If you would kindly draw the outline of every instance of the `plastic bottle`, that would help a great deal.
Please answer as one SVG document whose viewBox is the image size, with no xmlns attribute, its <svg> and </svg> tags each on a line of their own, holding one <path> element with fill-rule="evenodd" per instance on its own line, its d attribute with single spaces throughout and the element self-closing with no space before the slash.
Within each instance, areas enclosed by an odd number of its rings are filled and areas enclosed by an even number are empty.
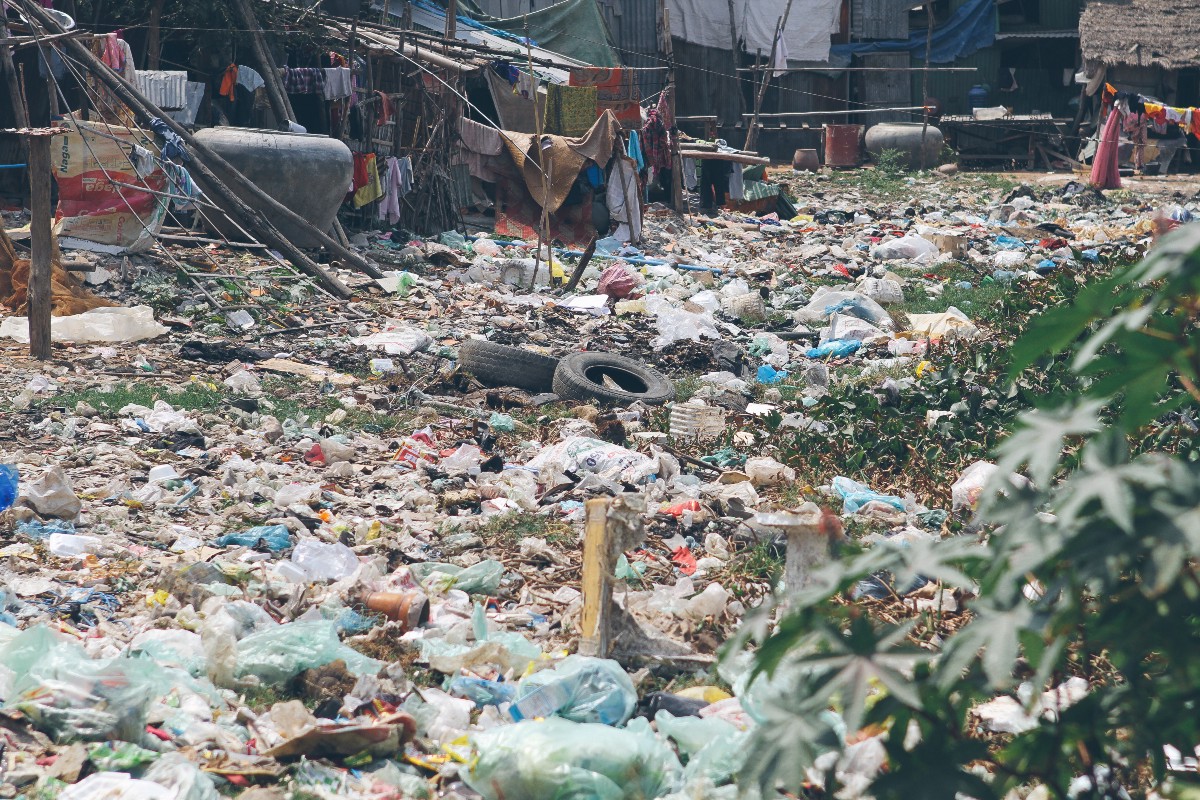
<svg viewBox="0 0 1200 800">
<path fill-rule="evenodd" d="M 16 468 L 10 465 L 0 465 L 0 511 L 5 510 L 13 505 L 18 496 L 19 474 Z"/>
<path fill-rule="evenodd" d="M 692 400 L 685 403 L 673 405 L 670 415 L 669 431 L 672 438 L 678 440 L 689 440 L 704 441 L 718 438 L 725 431 L 725 412 L 723 408 L 709 406 L 699 400 Z"/>
</svg>

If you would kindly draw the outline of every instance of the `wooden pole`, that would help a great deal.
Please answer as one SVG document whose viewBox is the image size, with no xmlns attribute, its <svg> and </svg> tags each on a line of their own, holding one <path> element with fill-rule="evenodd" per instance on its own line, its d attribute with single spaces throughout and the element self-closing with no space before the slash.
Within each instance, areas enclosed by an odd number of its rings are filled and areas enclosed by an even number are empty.
<svg viewBox="0 0 1200 800">
<path fill-rule="evenodd" d="M 75 58 L 82 63 L 122 101 L 144 119 L 158 117 L 198 156 L 189 163 L 189 168 L 205 180 L 242 220 L 247 228 L 264 243 L 280 251 L 301 271 L 311 275 L 333 295 L 345 298 L 351 295 L 348 288 L 317 264 L 279 232 L 261 212 L 265 210 L 303 229 L 317 239 L 330 253 L 344 261 L 346 265 L 374 278 L 382 277 L 382 271 L 358 253 L 344 246 L 257 187 L 231 165 L 147 99 L 135 88 L 99 60 L 85 45 L 74 39 L 66 39 L 67 46 Z M 52 32 L 63 32 L 56 22 L 31 0 L 17 0 L 27 13 Z M 209 164 L 225 173 L 233 187 L 254 198 L 255 208 L 248 205 L 210 170 Z"/>
<path fill-rule="evenodd" d="M 610 501 L 606 499 L 592 499 L 585 502 L 585 533 L 582 576 L 582 587 L 583 605 L 581 615 L 581 638 L 578 650 L 580 654 L 603 658 L 607 656 L 610 644 L 609 613 L 611 603 L 613 567 L 611 563 L 608 535 L 607 517 Z"/>
<path fill-rule="evenodd" d="M 18 83 L 17 72 L 12 59 L 12 52 L 8 45 L 9 33 L 5 20 L 0 20 L 0 68 L 4 73 L 5 83 L 16 127 L 29 128 L 29 118 L 25 107 L 21 99 L 21 94 Z"/>
<path fill-rule="evenodd" d="M 53 137 L 48 133 L 29 134 L 28 174 L 30 183 L 31 239 L 31 257 L 27 299 L 30 352 L 32 358 L 43 361 L 51 359 L 51 269 L 53 246 L 51 234 L 50 179 L 51 181 L 50 146 Z"/>
<path fill-rule="evenodd" d="M 446 16 L 445 37 L 448 41 L 453 41 L 456 37 L 457 8 L 458 4 L 457 0 L 449 0 Z"/>
<path fill-rule="evenodd" d="M 250 34 L 253 49 L 264 80 L 268 99 L 280 130 L 289 130 L 288 122 L 295 119 L 295 115 L 281 81 L 277 67 L 267 45 L 264 33 L 248 0 L 233 0 L 235 6 Z"/>
<path fill-rule="evenodd" d="M 922 94 L 923 118 L 919 164 L 919 169 L 923 170 L 927 167 L 926 160 L 925 137 L 927 132 L 929 121 L 928 92 L 928 81 L 933 32 L 935 19 L 932 2 L 926 2 L 925 6 L 927 22 L 927 31 L 925 53 L 925 69 L 922 73 Z"/>
<path fill-rule="evenodd" d="M 771 78 L 772 67 L 777 51 L 782 44 L 782 40 L 792 5 L 792 0 L 788 0 L 784 13 L 779 19 L 770 53 L 766 62 L 762 79 L 757 95 L 750 129 L 747 133 L 745 149 L 752 150 L 756 143 L 759 130 L 759 117 L 766 90 Z"/>
<path fill-rule="evenodd" d="M 668 132 L 671 141 L 672 159 L 672 207 L 682 215 L 687 210 L 683 192 L 683 170 L 677 124 L 675 120 L 676 85 L 676 65 L 673 54 L 673 46 L 669 8 L 666 5 L 665 0 L 660 0 L 663 34 L 663 45 L 668 63 L 668 89 L 670 93 L 669 101 L 672 118 L 672 124 Z"/>
<path fill-rule="evenodd" d="M 740 64 L 734 0 L 728 0 L 728 7 L 731 42 L 731 57 L 733 64 L 739 107 L 739 120 L 743 119 L 746 113 L 746 102 L 740 79 L 737 75 L 740 71 Z"/>
</svg>

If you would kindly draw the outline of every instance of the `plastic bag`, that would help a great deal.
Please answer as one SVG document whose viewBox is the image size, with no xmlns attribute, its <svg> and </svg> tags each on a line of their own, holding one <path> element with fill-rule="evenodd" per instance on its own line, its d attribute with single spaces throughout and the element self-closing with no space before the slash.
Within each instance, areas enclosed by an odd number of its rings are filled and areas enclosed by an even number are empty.
<svg viewBox="0 0 1200 800">
<path fill-rule="evenodd" d="M 236 648 L 236 675 L 243 678 L 253 676 L 263 684 L 280 684 L 306 669 L 319 667 L 339 659 L 346 663 L 347 670 L 356 675 L 376 674 L 384 663 L 366 656 L 339 642 L 334 622 L 318 620 L 280 625 L 245 637 L 238 642 Z"/>
<path fill-rule="evenodd" d="M 901 238 L 885 242 L 872 249 L 871 253 L 872 257 L 881 260 L 907 259 L 914 260 L 921 259 L 922 257 L 931 258 L 938 255 L 938 247 L 934 244 L 921 236 L 910 233 Z"/>
<path fill-rule="evenodd" d="M 591 800 L 653 800 L 676 786 L 683 772 L 670 746 L 654 735 L 645 720 L 635 720 L 624 730 L 603 725 L 578 723 L 558 718 L 550 718 L 540 722 L 526 721 L 474 734 L 471 741 L 478 756 L 464 778 L 466 783 L 487 800 L 518 798 L 522 800 Z"/>
<path fill-rule="evenodd" d="M 255 526 L 242 532 L 226 534 L 213 541 L 214 546 L 223 547 L 232 545 L 248 547 L 257 547 L 261 545 L 274 552 L 280 552 L 292 546 L 290 531 L 284 525 Z"/>
<path fill-rule="evenodd" d="M 852 354 L 862 346 L 863 342 L 858 340 L 829 340 L 815 348 L 811 348 L 806 351 L 807 358 L 822 358 L 829 357 L 838 358 L 845 357 Z"/>
<path fill-rule="evenodd" d="M 14 673 L 11 691 L 5 699 L 5 708 L 20 710 L 31 720 L 34 726 L 57 742 L 121 740 L 140 741 L 150 702 L 173 688 L 172 681 L 187 675 L 147 660 L 122 657 L 107 659 L 90 659 L 80 646 L 40 625 L 29 629 L 13 639 L 0 652 L 0 664 Z"/>
<path fill-rule="evenodd" d="M 353 344 L 382 350 L 387 353 L 394 355 L 410 355 L 429 346 L 433 340 L 422 330 L 390 319 L 383 330 L 365 337 L 359 337 L 351 340 Z"/>
<path fill-rule="evenodd" d="M 717 785 L 730 781 L 743 765 L 747 756 L 746 743 L 750 732 L 739 731 L 733 724 L 720 718 L 676 717 L 661 709 L 655 716 L 655 724 L 659 732 L 675 741 L 681 756 L 685 757 L 684 782 L 686 786 L 701 781 L 707 781 Z"/>
<path fill-rule="evenodd" d="M 0 512 L 12 506 L 18 496 L 19 478 L 18 470 L 10 465 L 0 465 Z"/>
<path fill-rule="evenodd" d="M 51 317 L 51 341 L 68 341 L 78 343 L 105 343 L 128 342 L 151 339 L 166 333 L 170 330 L 154 320 L 152 308 L 146 306 L 136 306 L 131 308 L 115 307 L 96 308 L 77 315 Z M 6 317 L 0 325 L 0 337 L 7 337 L 22 343 L 28 343 L 28 321 L 26 317 Z"/>
<path fill-rule="evenodd" d="M 425 562 L 411 565 L 410 570 L 416 580 L 427 589 L 443 592 L 452 588 L 461 590 L 469 594 L 494 594 L 499 587 L 504 573 L 503 563 L 488 558 L 467 568 L 440 562 Z"/>
<path fill-rule="evenodd" d="M 313 539 L 306 539 L 299 542 L 291 554 L 291 561 L 304 570 L 309 580 L 316 581 L 324 580 L 331 581 L 341 580 L 353 574 L 360 564 L 358 557 L 350 548 L 340 543 L 326 543 Z"/>
<path fill-rule="evenodd" d="M 858 292 L 850 291 L 833 290 L 820 286 L 814 293 L 806 306 L 798 311 L 795 316 L 798 321 L 806 323 L 816 323 L 824 320 L 837 311 L 842 303 L 850 302 L 845 308 L 853 308 L 855 316 L 877 325 L 890 324 L 890 317 L 884 308 L 875 301 Z"/>
<path fill-rule="evenodd" d="M 152 781 L 132 778 L 129 774 L 121 772 L 100 772 L 88 776 L 82 780 L 63 789 L 57 796 L 58 800 L 181 800 L 169 789 Z"/>
<path fill-rule="evenodd" d="M 129 649 L 131 654 L 143 653 L 158 663 L 183 669 L 193 676 L 198 677 L 204 673 L 206 668 L 206 656 L 200 635 L 186 630 L 178 629 L 167 630 L 151 629 L 138 634 L 130 643 Z"/>
<path fill-rule="evenodd" d="M 547 470 L 595 473 L 608 477 L 625 481 L 635 481 L 643 470 L 653 462 L 646 455 L 599 439 L 579 436 L 568 438 L 554 445 L 544 448 L 525 466 L 540 473 Z"/>
<path fill-rule="evenodd" d="M 878 501 L 902 511 L 906 509 L 903 498 L 885 495 L 871 490 L 866 485 L 841 476 L 833 478 L 832 485 L 835 493 L 843 499 L 843 513 L 849 514 L 854 513 L 873 501 Z"/>
<path fill-rule="evenodd" d="M 882 305 L 894 304 L 903 302 L 904 298 L 902 286 L 897 281 L 885 278 L 864 278 L 859 285 L 859 289 L 864 296 Z"/>
<path fill-rule="evenodd" d="M 979 330 L 960 309 L 951 306 L 947 311 L 939 314 L 914 314 L 908 315 L 911 332 L 932 338 L 957 339 L 972 339 L 979 335 Z"/>
<path fill-rule="evenodd" d="M 629 676 L 616 661 L 573 655 L 564 659 L 553 668 L 536 672 L 520 681 L 516 698 L 509 710 L 510 716 L 517 722 L 527 719 L 555 715 L 578 722 L 597 723 L 608 725 L 621 725 L 629 719 L 637 705 L 637 693 Z"/>
<path fill-rule="evenodd" d="M 144 778 L 170 790 L 173 800 L 221 800 L 214 781 L 208 774 L 202 771 L 184 755 L 180 753 L 165 753 L 144 772 Z"/>
<path fill-rule="evenodd" d="M 54 517 L 68 520 L 72 520 L 79 514 L 82 504 L 72 489 L 70 481 L 61 466 L 54 465 L 35 480 L 27 484 L 23 494 L 27 504 L 42 517 Z"/>
</svg>

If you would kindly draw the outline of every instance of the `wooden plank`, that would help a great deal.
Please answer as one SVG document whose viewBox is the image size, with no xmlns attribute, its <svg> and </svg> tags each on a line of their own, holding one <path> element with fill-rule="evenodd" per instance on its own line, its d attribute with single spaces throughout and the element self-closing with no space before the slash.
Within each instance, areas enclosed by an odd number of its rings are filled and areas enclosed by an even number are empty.
<svg viewBox="0 0 1200 800">
<path fill-rule="evenodd" d="M 52 178 L 50 162 L 50 135 L 34 135 L 29 137 L 28 165 L 31 194 L 31 261 L 28 285 L 28 319 L 31 356 L 38 360 L 49 360 L 51 356 L 51 271 L 52 256 L 50 182 Z"/>
<path fill-rule="evenodd" d="M 610 501 L 602 498 L 588 500 L 585 504 L 585 530 L 582 579 L 583 606 L 581 616 L 581 638 L 578 650 L 580 654 L 603 658 L 607 656 L 610 644 L 608 627 L 612 590 L 611 578 L 616 564 L 610 564 L 610 549 L 608 539 L 607 514 Z"/>
</svg>

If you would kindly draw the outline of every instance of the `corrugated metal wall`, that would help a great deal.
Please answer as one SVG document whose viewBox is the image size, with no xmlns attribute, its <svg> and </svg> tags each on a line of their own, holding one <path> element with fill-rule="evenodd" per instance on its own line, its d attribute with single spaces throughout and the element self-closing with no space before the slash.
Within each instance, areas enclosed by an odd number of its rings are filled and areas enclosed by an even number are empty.
<svg viewBox="0 0 1200 800">
<path fill-rule="evenodd" d="M 882 39 L 903 39 L 909 35 L 909 9 L 915 4 L 909 0 L 851 0 L 851 32 L 854 37 L 861 40 Z"/>
<path fill-rule="evenodd" d="M 657 29 L 657 3 L 652 0 L 597 0 L 622 64 L 629 67 L 646 68 L 666 66 L 659 56 Z M 665 87 L 667 72 L 664 70 L 649 70 L 639 75 L 639 84 L 643 97 L 648 97 Z"/>
</svg>

